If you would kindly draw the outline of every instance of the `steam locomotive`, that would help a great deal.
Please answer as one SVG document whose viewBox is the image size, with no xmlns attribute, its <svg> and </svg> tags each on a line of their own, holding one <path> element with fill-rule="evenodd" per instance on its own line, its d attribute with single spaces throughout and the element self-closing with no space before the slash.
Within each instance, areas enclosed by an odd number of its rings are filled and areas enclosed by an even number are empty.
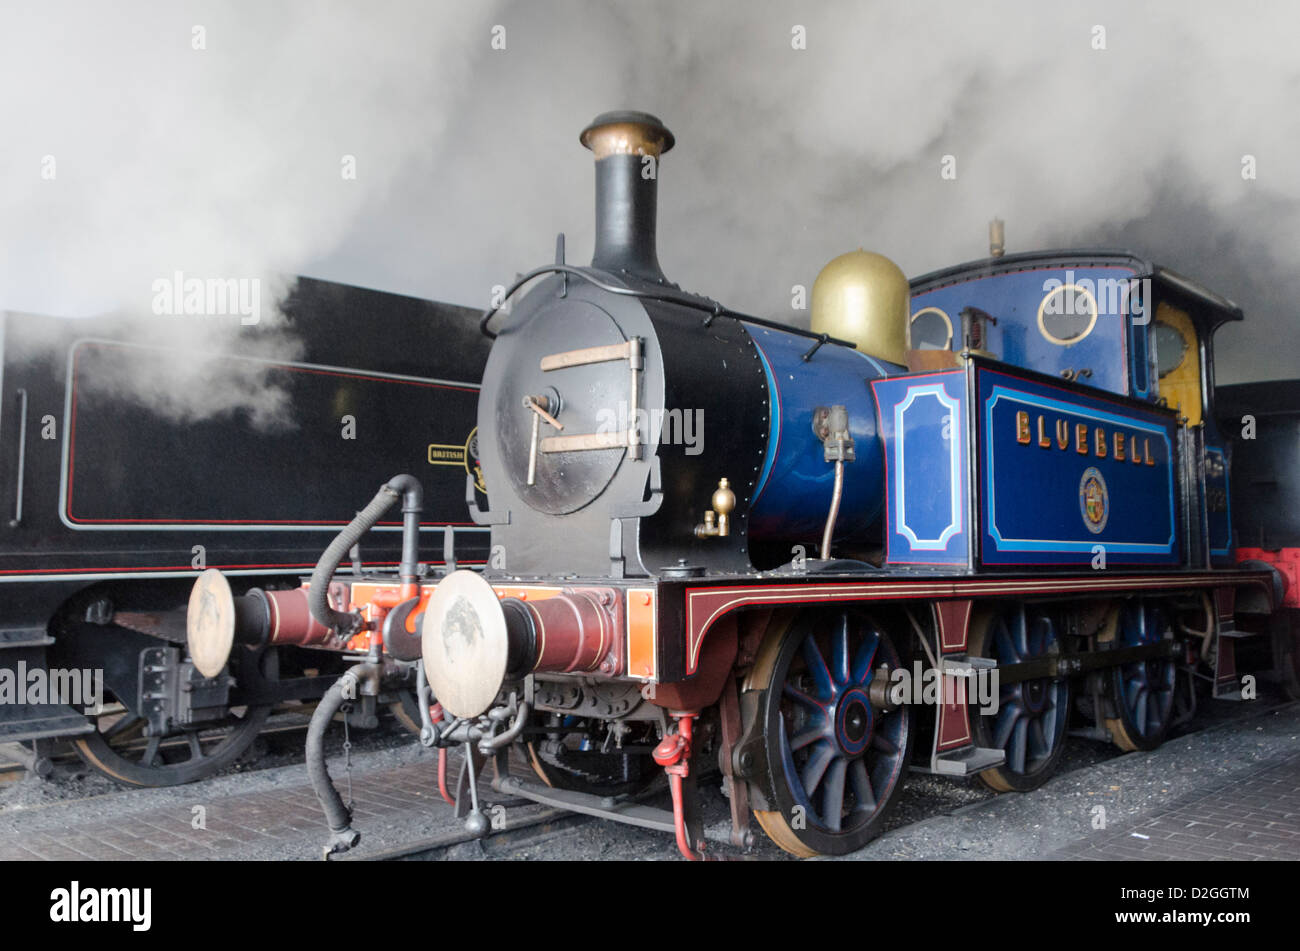
<svg viewBox="0 0 1300 951">
<path fill-rule="evenodd" d="M 72 320 L 21 314 L 4 314 L 0 400 L 5 516 L 0 525 L 0 596 L 5 604 L 0 649 L 0 754 L 47 772 L 54 738 L 69 738 L 89 765 L 128 785 L 157 786 L 193 781 L 229 766 L 247 749 L 277 704 L 314 702 L 344 669 L 344 655 L 303 651 L 281 636 L 204 677 L 185 649 L 185 608 L 192 581 L 208 564 L 228 573 L 239 591 L 294 586 L 350 511 L 375 466 L 420 472 L 434 501 L 419 529 L 440 543 L 445 532 L 455 533 L 463 563 L 483 563 L 488 533 L 467 521 L 462 477 L 477 470 L 473 446 L 478 383 L 487 349 L 467 309 L 302 278 L 283 305 L 295 352 L 270 356 L 262 328 L 236 324 L 229 335 L 215 333 L 211 317 L 166 317 L 168 331 L 189 320 L 184 333 L 157 334 L 136 320 Z M 397 563 L 400 525 L 380 524 L 365 539 L 355 560 L 363 573 Z M 224 352 L 196 354 L 160 341 L 224 337 Z M 356 719 L 373 718 L 378 700 L 401 701 L 397 683 Z M 191 392 L 168 391 L 161 380 L 184 376 Z M 178 364 L 194 373 L 166 373 Z"/>
<path fill-rule="evenodd" d="M 219 571 L 204 572 L 191 594 L 187 642 L 215 668 L 294 620 L 293 638 L 322 645 L 341 640 L 366 653 L 322 698 L 308 736 L 308 764 L 331 829 L 325 853 L 351 848 L 359 837 L 327 771 L 320 738 L 346 698 L 372 695 L 414 667 L 423 744 L 465 751 L 452 800 L 472 830 L 488 832 L 479 794 L 485 790 L 667 832 L 687 858 L 707 857 L 695 784 L 716 765 L 730 800 L 733 844 L 752 844 L 751 816 L 777 845 L 798 856 L 855 851 L 879 831 L 910 766 L 945 776 L 976 776 L 997 790 L 1030 790 L 1051 777 L 1070 734 L 1151 750 L 1206 697 L 1248 699 L 1253 685 L 1241 675 L 1254 645 L 1283 588 L 1275 568 L 1236 565 L 1228 501 L 1229 446 L 1215 423 L 1212 334 L 1243 315 L 1229 300 L 1125 251 L 1072 251 L 1003 255 L 998 234 L 989 258 L 908 281 L 890 260 L 859 250 L 832 260 L 812 286 L 810 331 L 739 313 L 669 282 L 656 259 L 656 185 L 673 136 L 655 116 L 626 112 L 600 115 L 580 136 L 596 158 L 596 246 L 590 267 L 567 264 L 562 235 L 553 261 L 523 275 L 507 292 L 514 311 L 482 317 L 492 344 L 477 405 L 485 500 L 465 491 L 474 522 L 491 530 L 488 567 L 420 577 L 421 483 L 405 475 L 390 480 L 326 551 L 302 588 L 236 596 Z M 350 543 L 399 502 L 408 530 L 396 575 L 357 584 L 335 574 Z M 642 794 L 666 778 L 672 809 L 648 806 Z"/>
</svg>

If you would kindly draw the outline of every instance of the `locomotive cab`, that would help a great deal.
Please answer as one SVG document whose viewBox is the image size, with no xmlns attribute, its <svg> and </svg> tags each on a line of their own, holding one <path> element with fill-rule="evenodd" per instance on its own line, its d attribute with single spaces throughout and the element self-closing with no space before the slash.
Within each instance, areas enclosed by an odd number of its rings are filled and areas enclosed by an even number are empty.
<svg viewBox="0 0 1300 951">
<path fill-rule="evenodd" d="M 1243 318 L 1234 303 L 1179 275 L 1125 251 L 1041 252 L 993 257 L 920 277 L 912 281 L 912 310 L 909 322 L 910 345 L 925 356 L 928 368 L 943 365 L 930 350 L 951 350 L 950 366 L 961 365 L 957 355 L 973 355 L 1054 378 L 1072 386 L 1170 410 L 1175 424 L 1170 434 L 1175 479 L 1168 492 L 1174 510 L 1169 520 L 1172 529 L 1185 522 L 1186 546 L 1182 561 L 1189 566 L 1231 563 L 1231 531 L 1227 507 L 1228 452 L 1213 420 L 1213 334 L 1221 324 Z M 962 335 L 975 319 L 986 327 L 977 350 Z M 1031 429 L 1054 418 L 1026 409 Z M 1108 454 L 1113 460 L 1117 450 L 1112 433 Z M 1032 443 L 1041 441 L 1037 431 L 1030 433 Z M 1092 455 L 1097 456 L 1095 423 Z"/>
</svg>

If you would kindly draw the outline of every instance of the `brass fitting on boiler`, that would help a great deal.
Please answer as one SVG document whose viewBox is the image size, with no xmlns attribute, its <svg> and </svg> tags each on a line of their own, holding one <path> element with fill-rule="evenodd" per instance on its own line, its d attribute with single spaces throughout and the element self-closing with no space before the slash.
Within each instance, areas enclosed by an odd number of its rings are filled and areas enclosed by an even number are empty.
<svg viewBox="0 0 1300 951">
<path fill-rule="evenodd" d="M 721 478 L 711 500 L 712 508 L 704 513 L 704 522 L 696 526 L 695 533 L 699 538 L 716 537 L 728 537 L 730 529 L 730 514 L 735 509 L 736 498 L 727 478 Z"/>
</svg>

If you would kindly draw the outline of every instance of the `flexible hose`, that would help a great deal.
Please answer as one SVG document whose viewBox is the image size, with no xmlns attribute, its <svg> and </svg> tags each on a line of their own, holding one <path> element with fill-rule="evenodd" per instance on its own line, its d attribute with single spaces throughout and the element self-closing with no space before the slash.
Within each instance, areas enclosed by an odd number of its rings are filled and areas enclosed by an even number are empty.
<svg viewBox="0 0 1300 951">
<path fill-rule="evenodd" d="M 324 810 L 331 833 L 336 834 L 349 832 L 351 814 L 334 786 L 329 774 L 325 758 L 324 737 L 333 718 L 344 703 L 345 686 L 350 682 L 351 687 L 347 691 L 350 696 L 357 696 L 358 680 L 354 667 L 347 671 L 326 693 L 317 706 L 310 722 L 306 743 L 306 761 L 311 784 Z"/>
<path fill-rule="evenodd" d="M 365 508 L 357 514 L 324 551 L 312 573 L 308 595 L 308 604 L 311 615 L 320 623 L 346 636 L 356 633 L 364 622 L 359 614 L 337 611 L 329 603 L 329 583 L 345 555 L 377 522 L 400 495 L 385 484 Z"/>
<path fill-rule="evenodd" d="M 417 479 L 409 475 L 398 475 L 385 484 L 366 507 L 354 517 L 324 551 L 312 573 L 308 595 L 309 612 L 318 622 L 346 637 L 356 633 L 365 623 L 359 612 L 339 612 L 329 604 L 329 583 L 342 561 L 399 497 L 403 499 L 403 536 L 402 559 L 399 572 L 404 582 L 415 582 L 418 577 L 418 538 L 422 500 L 422 488 Z"/>
</svg>

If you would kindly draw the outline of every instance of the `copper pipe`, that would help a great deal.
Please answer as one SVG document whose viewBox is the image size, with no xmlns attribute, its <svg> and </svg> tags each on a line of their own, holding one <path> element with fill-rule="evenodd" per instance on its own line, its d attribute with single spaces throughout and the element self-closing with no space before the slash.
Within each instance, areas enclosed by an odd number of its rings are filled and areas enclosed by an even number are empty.
<svg viewBox="0 0 1300 951">
<path fill-rule="evenodd" d="M 831 503 L 821 545 L 821 560 L 830 560 L 830 552 L 832 536 L 835 522 L 837 518 L 842 496 L 844 463 L 842 459 L 835 461 L 835 471 L 834 484 Z M 842 439 L 841 441 L 841 456 L 842 452 Z"/>
</svg>

